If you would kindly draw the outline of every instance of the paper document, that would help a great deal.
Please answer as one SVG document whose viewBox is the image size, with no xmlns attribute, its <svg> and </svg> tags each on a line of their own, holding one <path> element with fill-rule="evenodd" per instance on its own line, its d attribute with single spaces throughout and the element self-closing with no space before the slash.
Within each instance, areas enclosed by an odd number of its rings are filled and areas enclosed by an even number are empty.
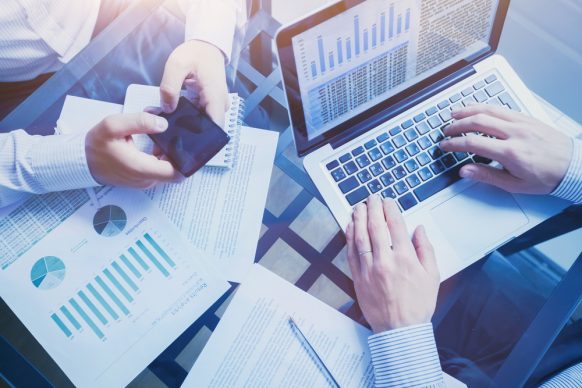
<svg viewBox="0 0 582 388">
<path fill-rule="evenodd" d="M 225 314 L 185 380 L 183 387 L 240 387 L 244 386 L 263 387 L 326 387 L 330 384 L 316 362 L 312 359 L 288 323 L 288 317 L 292 317 L 341 387 L 373 387 L 374 377 L 367 341 L 370 331 L 332 308 L 257 264 L 249 272 L 247 280 L 238 289 Z M 464 385 L 451 377 L 445 375 L 447 386 L 452 387 L 457 383 Z"/>
<path fill-rule="evenodd" d="M 116 387 L 125 386 L 197 319 L 229 288 L 229 284 L 218 276 L 209 263 L 214 260 L 190 245 L 172 224 L 141 191 L 106 187 L 96 190 L 102 208 L 93 207 L 86 190 L 79 190 L 33 197 L 20 205 L 0 212 L 0 295 L 76 386 L 87 387 Z"/>
</svg>

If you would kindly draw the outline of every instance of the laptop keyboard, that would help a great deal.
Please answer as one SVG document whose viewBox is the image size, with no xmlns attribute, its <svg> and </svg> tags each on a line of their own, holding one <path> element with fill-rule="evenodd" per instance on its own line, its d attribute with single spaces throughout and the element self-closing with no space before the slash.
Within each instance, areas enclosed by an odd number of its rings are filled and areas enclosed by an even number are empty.
<svg viewBox="0 0 582 388">
<path fill-rule="evenodd" d="M 356 145 L 351 151 L 328 163 L 326 168 L 349 204 L 353 206 L 363 201 L 372 194 L 380 193 L 383 197 L 396 199 L 403 212 L 410 209 L 460 180 L 459 171 L 465 165 L 471 163 L 490 163 L 491 161 L 475 155 L 464 153 L 445 153 L 437 145 L 444 137 L 442 130 L 452 121 L 451 109 L 481 103 L 507 107 L 516 111 L 522 111 L 496 75 L 490 75 L 411 118 L 393 128 L 362 144 Z"/>
</svg>

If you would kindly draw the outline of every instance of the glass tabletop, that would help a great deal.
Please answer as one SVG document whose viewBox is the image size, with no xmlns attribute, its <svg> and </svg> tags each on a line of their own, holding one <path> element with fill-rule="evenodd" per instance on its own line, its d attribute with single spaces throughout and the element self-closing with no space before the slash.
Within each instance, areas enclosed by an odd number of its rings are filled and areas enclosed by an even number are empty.
<svg viewBox="0 0 582 388">
<path fill-rule="evenodd" d="M 242 48 L 237 68 L 230 67 L 230 87 L 247 100 L 246 124 L 280 132 L 280 137 L 255 261 L 353 319 L 366 324 L 357 305 L 347 261 L 344 236 L 304 169 L 296 153 L 287 117 L 285 102 L 272 50 L 272 40 L 279 23 L 259 6 L 264 2 L 251 2 L 251 16 L 245 34 L 240 40 Z M 503 372 L 507 361 L 515 357 L 512 351 L 519 347 L 520 340 L 547 306 L 547 301 L 562 291 L 560 281 L 573 273 L 560 268 L 546 273 L 539 271 L 538 258 L 517 253 L 506 256 L 494 253 L 443 283 L 433 323 L 442 364 L 445 371 L 471 386 L 493 383 Z M 133 83 L 157 85 L 160 81 L 165 62 L 172 49 L 183 41 L 184 22 L 173 1 L 138 2 L 123 13 L 81 52 L 0 123 L 0 132 L 23 128 L 32 133 L 45 135 L 52 134 L 66 95 L 73 95 L 122 104 L 127 86 Z M 178 338 L 133 381 L 132 385 L 179 386 L 217 325 L 236 289 L 235 284 L 228 293 Z M 14 334 L 2 332 L 55 386 L 66 386 L 72 384 L 21 324 Z"/>
</svg>

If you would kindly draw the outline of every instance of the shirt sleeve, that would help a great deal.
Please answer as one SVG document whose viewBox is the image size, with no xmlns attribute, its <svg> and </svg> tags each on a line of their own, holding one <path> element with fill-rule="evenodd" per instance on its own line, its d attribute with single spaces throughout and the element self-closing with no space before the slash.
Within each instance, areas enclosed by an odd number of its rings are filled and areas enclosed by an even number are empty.
<svg viewBox="0 0 582 388">
<path fill-rule="evenodd" d="M 85 147 L 85 134 L 42 136 L 32 136 L 20 129 L 6 134 L 0 134 L 0 207 L 4 207 L 23 198 L 27 194 L 41 194 L 49 192 L 91 187 L 100 185 L 92 178 L 87 162 Z"/>
<path fill-rule="evenodd" d="M 368 340 L 374 369 L 376 387 L 445 387 L 444 381 L 431 323 L 427 323 L 389 331 L 370 336 Z"/>
<path fill-rule="evenodd" d="M 212 44 L 221 50 L 224 55 L 227 62 L 230 62 L 235 35 L 241 32 L 246 21 L 246 5 L 245 0 L 180 0 L 180 6 L 186 15 L 185 40 L 200 40 Z"/>
<path fill-rule="evenodd" d="M 577 204 L 582 203 L 582 140 L 573 139 L 573 149 L 572 160 L 564 178 L 552 194 L 554 196 L 577 203 Z"/>
</svg>

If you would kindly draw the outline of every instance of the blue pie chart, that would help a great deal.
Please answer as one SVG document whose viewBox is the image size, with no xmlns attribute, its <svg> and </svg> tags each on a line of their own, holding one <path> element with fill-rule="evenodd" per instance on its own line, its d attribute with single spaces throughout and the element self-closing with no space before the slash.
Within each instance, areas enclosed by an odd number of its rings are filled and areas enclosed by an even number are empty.
<svg viewBox="0 0 582 388">
<path fill-rule="evenodd" d="M 30 274 L 32 283 L 36 288 L 44 290 L 49 290 L 54 288 L 61 284 L 65 277 L 66 273 L 65 265 L 61 259 L 53 256 L 46 256 L 37 261 L 33 266 Z"/>
<path fill-rule="evenodd" d="M 93 225 L 96 232 L 105 237 L 114 237 L 121 233 L 124 229 L 127 223 L 127 215 L 123 209 L 114 205 L 109 205 L 101 208 L 97 211 L 93 219 Z"/>
</svg>

